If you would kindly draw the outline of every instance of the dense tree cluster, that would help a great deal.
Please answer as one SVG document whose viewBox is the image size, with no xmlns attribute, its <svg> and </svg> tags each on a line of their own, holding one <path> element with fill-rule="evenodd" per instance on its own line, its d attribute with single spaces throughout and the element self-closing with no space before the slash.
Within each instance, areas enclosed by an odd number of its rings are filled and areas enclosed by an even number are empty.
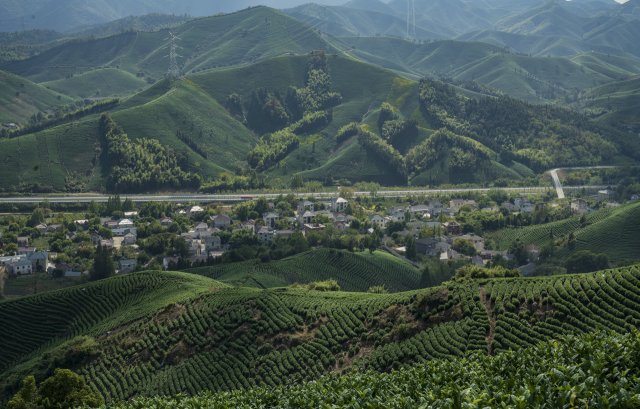
<svg viewBox="0 0 640 409">
<path fill-rule="evenodd" d="M 103 404 L 103 399 L 89 387 L 83 379 L 77 374 L 67 369 L 56 369 L 54 374 L 43 382 L 38 386 L 34 377 L 30 376 L 24 379 L 22 383 L 22 387 L 19 391 L 8 403 L 8 409 L 57 409 L 81 407 L 88 408 L 94 408 Z"/>
<path fill-rule="evenodd" d="M 406 176 L 406 168 L 403 156 L 391 145 L 384 140 L 384 139 L 372 132 L 361 128 L 358 138 L 359 143 L 366 149 L 385 163 L 389 164 L 400 175 Z"/>
<path fill-rule="evenodd" d="M 107 115 L 103 115 L 100 120 L 100 129 L 103 140 L 103 156 L 106 164 L 110 170 L 107 185 L 108 189 L 117 192 L 137 192 L 167 188 L 179 189 L 184 188 L 199 188 L 202 178 L 196 174 L 187 172 L 180 168 L 175 154 L 157 140 L 144 138 L 135 140 L 131 140 L 123 130 Z"/>
<path fill-rule="evenodd" d="M 492 152 L 480 143 L 469 138 L 461 136 L 447 130 L 441 129 L 435 133 L 429 138 L 409 151 L 406 157 L 407 167 L 410 172 L 417 173 L 428 168 L 442 158 L 447 157 L 449 166 L 452 171 L 460 173 L 477 170 L 494 156 Z"/>
<path fill-rule="evenodd" d="M 266 169 L 276 164 L 293 150 L 299 146 L 300 141 L 299 137 L 287 128 L 262 137 L 258 144 L 249 154 L 248 159 L 249 165 L 253 168 L 260 170 Z"/>
<path fill-rule="evenodd" d="M 434 126 L 448 129 L 458 134 L 472 138 L 501 154 L 501 158 L 508 160 L 518 160 L 537 170 L 543 170 L 551 165 L 588 165 L 600 163 L 614 156 L 617 152 L 617 147 L 606 139 L 587 119 L 571 111 L 556 107 L 546 106 L 535 106 L 507 97 L 466 98 L 458 95 L 451 86 L 435 81 L 423 80 L 420 85 L 420 103 L 423 114 Z"/>
</svg>

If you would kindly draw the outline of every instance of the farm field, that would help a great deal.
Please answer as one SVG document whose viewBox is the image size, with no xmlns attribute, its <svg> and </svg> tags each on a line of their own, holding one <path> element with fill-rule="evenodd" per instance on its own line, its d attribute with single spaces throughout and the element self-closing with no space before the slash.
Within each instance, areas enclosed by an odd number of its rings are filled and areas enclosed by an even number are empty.
<svg viewBox="0 0 640 409">
<path fill-rule="evenodd" d="M 370 287 L 383 285 L 389 291 L 394 292 L 411 290 L 419 288 L 420 272 L 413 266 L 382 251 L 353 253 L 346 251 L 330 249 L 318 249 L 277 261 L 265 263 L 258 261 L 251 261 L 187 270 L 189 272 L 203 275 L 229 284 L 262 288 L 282 287 L 296 283 L 304 284 L 316 281 L 335 279 L 343 291 L 367 291 Z"/>
<path fill-rule="evenodd" d="M 388 371 L 443 358 L 460 357 L 472 352 L 488 355 L 529 347 L 566 335 L 591 333 L 600 330 L 625 334 L 640 323 L 640 265 L 583 275 L 458 282 L 428 289 L 392 294 L 325 292 L 288 288 L 261 289 L 227 288 L 218 281 L 192 274 L 149 272 L 114 278 L 85 286 L 0 303 L 0 322 L 8 331 L 0 361 L 3 396 L 8 396 L 27 372 L 42 377 L 51 366 L 68 366 L 82 375 L 92 387 L 109 401 L 126 400 L 135 396 L 152 396 L 243 389 L 316 379 L 331 372 L 356 370 Z"/>
</svg>

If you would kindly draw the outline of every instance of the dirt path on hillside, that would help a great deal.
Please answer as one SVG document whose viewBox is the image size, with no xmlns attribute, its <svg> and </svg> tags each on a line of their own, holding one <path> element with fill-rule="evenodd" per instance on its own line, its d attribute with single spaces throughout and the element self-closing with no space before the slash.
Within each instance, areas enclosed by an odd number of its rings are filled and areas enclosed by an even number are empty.
<svg viewBox="0 0 640 409">
<path fill-rule="evenodd" d="M 495 308 L 490 299 L 487 295 L 484 287 L 480 287 L 479 294 L 481 303 L 484 305 L 487 315 L 489 323 L 489 329 L 487 333 L 486 339 L 487 347 L 487 355 L 494 355 L 493 344 L 495 333 L 497 318 L 495 312 Z"/>
</svg>

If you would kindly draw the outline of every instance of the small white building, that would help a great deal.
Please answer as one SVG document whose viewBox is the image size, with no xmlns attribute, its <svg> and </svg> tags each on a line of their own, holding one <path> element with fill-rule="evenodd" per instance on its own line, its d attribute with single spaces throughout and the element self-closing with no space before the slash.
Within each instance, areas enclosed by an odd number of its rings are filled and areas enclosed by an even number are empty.
<svg viewBox="0 0 640 409">
<path fill-rule="evenodd" d="M 332 203 L 332 207 L 333 211 L 341 213 L 346 211 L 347 208 L 349 203 L 347 200 L 341 197 L 337 197 L 339 198 L 333 200 Z"/>
<path fill-rule="evenodd" d="M 0 266 L 4 266 L 9 274 L 18 276 L 25 275 L 29 275 L 33 274 L 33 266 L 31 262 L 26 255 L 17 255 L 19 256 L 0 257 Z"/>
</svg>

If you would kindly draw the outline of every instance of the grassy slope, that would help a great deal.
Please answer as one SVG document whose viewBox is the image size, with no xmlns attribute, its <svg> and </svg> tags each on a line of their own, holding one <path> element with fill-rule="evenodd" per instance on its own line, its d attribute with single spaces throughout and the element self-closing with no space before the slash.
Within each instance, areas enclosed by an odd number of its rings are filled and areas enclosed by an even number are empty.
<svg viewBox="0 0 640 409">
<path fill-rule="evenodd" d="M 181 57 L 179 61 L 185 73 L 215 67 L 241 64 L 289 53 L 304 54 L 316 49 L 327 49 L 327 45 L 318 35 L 303 24 L 273 9 L 258 7 L 226 15 L 191 20 L 173 30 L 178 37 Z M 70 74 L 77 74 L 100 67 L 116 67 L 134 74 L 141 71 L 157 79 L 165 74 L 169 66 L 169 44 L 167 31 L 128 33 L 95 40 L 78 40 L 47 51 L 33 58 L 6 65 L 9 70 L 39 81 L 61 80 Z"/>
<path fill-rule="evenodd" d="M 30 116 L 40 111 L 46 111 L 55 107 L 71 102 L 70 98 L 60 93 L 49 90 L 44 87 L 34 83 L 29 80 L 7 72 L 0 71 L 0 123 L 9 122 L 24 123 L 28 120 Z"/>
<path fill-rule="evenodd" d="M 244 288 L 226 289 L 214 281 L 194 275 L 148 273 L 116 278 L 86 286 L 0 304 L 0 314 L 5 345 L 0 355 L 5 385 L 14 386 L 22 375 L 50 365 L 50 357 L 64 355 L 60 342 L 81 335 L 92 336 L 100 353 L 91 359 L 68 365 L 83 375 L 93 387 L 109 400 L 124 400 L 137 395 L 170 395 L 274 385 L 316 378 L 329 372 L 350 369 L 386 370 L 429 360 L 464 355 L 471 351 L 496 353 L 533 345 L 565 335 L 607 330 L 623 333 L 640 324 L 640 268 L 635 267 L 583 275 L 467 282 L 400 294 L 327 293 L 290 289 L 257 290 Z"/>
<path fill-rule="evenodd" d="M 589 107 L 600 107 L 606 109 L 608 112 L 601 116 L 598 120 L 617 125 L 621 123 L 637 127 L 640 126 L 640 117 L 637 112 L 640 112 L 640 77 L 636 77 L 631 79 L 601 86 L 589 90 L 584 103 Z"/>
<path fill-rule="evenodd" d="M 174 88 L 156 98 L 135 106 L 125 103 L 125 108 L 113 114 L 114 118 L 130 136 L 136 138 L 145 137 L 159 139 L 162 143 L 173 147 L 177 150 L 184 150 L 188 152 L 192 167 L 206 177 L 212 177 L 224 170 L 234 170 L 243 165 L 247 153 L 256 141 L 256 137 L 238 121 L 229 116 L 219 102 L 194 82 L 189 79 L 183 79 Z M 175 136 L 178 129 L 187 134 L 207 153 L 207 159 L 194 152 Z M 157 87 L 164 88 L 162 83 Z M 154 93 L 150 91 L 147 95 Z"/>
<path fill-rule="evenodd" d="M 189 270 L 191 272 L 204 275 L 230 284 L 263 288 L 281 287 L 296 283 L 305 283 L 335 279 L 344 291 L 365 291 L 372 286 L 383 285 L 390 291 L 404 291 L 418 288 L 420 279 L 420 273 L 411 265 L 383 252 L 367 253 L 352 253 L 343 251 L 324 249 L 319 249 L 278 261 L 264 263 L 253 261 Z"/>
<path fill-rule="evenodd" d="M 513 97 L 535 101 L 544 100 L 543 92 L 557 84 L 563 89 L 582 89 L 629 77 L 638 72 L 639 66 L 637 60 L 631 58 L 604 56 L 593 53 L 587 53 L 572 59 L 560 58 L 532 57 L 507 53 L 492 45 L 477 42 L 439 41 L 421 45 L 398 39 L 371 37 L 373 38 L 350 38 L 342 39 L 344 46 L 356 48 L 351 52 L 367 61 L 392 69 L 416 75 L 440 75 L 459 80 L 472 80 L 497 89 Z"/>
<path fill-rule="evenodd" d="M 499 248 L 507 249 L 512 242 L 519 239 L 526 244 L 543 245 L 550 242 L 552 233 L 555 240 L 566 237 L 573 232 L 577 240 L 577 250 L 590 250 L 595 252 L 608 254 L 611 260 L 615 262 L 630 260 L 637 260 L 640 256 L 640 203 L 635 203 L 614 209 L 605 209 L 587 215 L 587 225 L 582 227 L 578 216 L 562 221 L 516 229 L 501 230 L 488 236 L 495 241 Z"/>
<path fill-rule="evenodd" d="M 89 189 L 98 185 L 100 176 L 94 164 L 95 148 L 98 141 L 98 130 L 97 121 L 84 121 L 61 126 L 17 138 L 0 140 L 0 149 L 3 153 L 3 164 L 0 168 L 0 190 L 7 190 L 12 191 L 28 189 L 29 186 L 37 185 L 42 190 L 64 190 L 68 177 L 84 182 Z"/>
<path fill-rule="evenodd" d="M 42 85 L 57 92 L 77 98 L 124 96 L 129 94 L 133 90 L 142 89 L 148 85 L 145 81 L 128 72 L 114 68 L 105 68 L 86 72 L 68 79 L 64 79 L 42 83 Z"/>
</svg>

